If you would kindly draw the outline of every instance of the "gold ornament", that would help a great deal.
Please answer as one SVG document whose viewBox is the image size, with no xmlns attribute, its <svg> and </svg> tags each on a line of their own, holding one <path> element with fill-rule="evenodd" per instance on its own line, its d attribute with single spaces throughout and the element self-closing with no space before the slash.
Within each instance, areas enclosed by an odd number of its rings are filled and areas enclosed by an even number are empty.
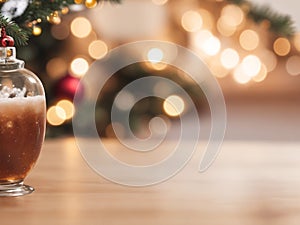
<svg viewBox="0 0 300 225">
<path fill-rule="evenodd" d="M 85 6 L 88 8 L 94 8 L 97 4 L 97 0 L 86 0 L 85 2 Z"/>
<path fill-rule="evenodd" d="M 34 25 L 33 27 L 32 34 L 35 36 L 39 36 L 42 32 L 42 28 L 40 26 Z"/>
<path fill-rule="evenodd" d="M 59 16 L 57 11 L 56 11 L 52 13 L 48 16 L 47 17 L 48 22 L 49 22 L 56 25 L 61 23 L 61 18 Z"/>
</svg>

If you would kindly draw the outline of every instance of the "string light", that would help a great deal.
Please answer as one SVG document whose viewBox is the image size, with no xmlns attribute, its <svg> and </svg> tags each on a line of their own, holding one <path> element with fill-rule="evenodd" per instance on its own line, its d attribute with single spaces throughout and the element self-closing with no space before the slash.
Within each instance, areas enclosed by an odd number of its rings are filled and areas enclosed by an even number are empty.
<svg viewBox="0 0 300 225">
<path fill-rule="evenodd" d="M 35 36 L 37 36 L 41 35 L 42 31 L 42 28 L 40 26 L 34 25 L 32 30 L 32 34 Z"/>
</svg>

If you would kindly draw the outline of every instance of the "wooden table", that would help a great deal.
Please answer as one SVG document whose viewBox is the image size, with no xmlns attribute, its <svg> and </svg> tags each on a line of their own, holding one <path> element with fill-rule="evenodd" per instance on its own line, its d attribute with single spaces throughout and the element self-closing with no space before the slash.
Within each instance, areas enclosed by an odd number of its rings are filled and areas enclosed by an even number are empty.
<svg viewBox="0 0 300 225">
<path fill-rule="evenodd" d="M 281 224 L 285 225 L 300 224 L 300 143 L 278 142 L 239 142 L 225 141 L 222 150 L 213 166 L 206 173 L 197 173 L 199 160 L 201 156 L 201 142 L 199 149 L 187 167 L 174 177 L 163 183 L 152 186 L 140 188 L 126 187 L 109 182 L 98 175 L 87 166 L 76 146 L 74 138 L 47 140 L 44 145 L 42 154 L 37 165 L 25 182 L 35 187 L 36 191 L 32 194 L 22 197 L 0 198 L 0 224 L 6 225 L 13 224 L 30 224 L 47 225 L 74 224 L 135 225 L 186 225 L 190 224 L 201 225 L 263 225 L 267 224 L 274 225 Z M 107 144 L 114 147 L 114 141 L 107 139 Z"/>
</svg>

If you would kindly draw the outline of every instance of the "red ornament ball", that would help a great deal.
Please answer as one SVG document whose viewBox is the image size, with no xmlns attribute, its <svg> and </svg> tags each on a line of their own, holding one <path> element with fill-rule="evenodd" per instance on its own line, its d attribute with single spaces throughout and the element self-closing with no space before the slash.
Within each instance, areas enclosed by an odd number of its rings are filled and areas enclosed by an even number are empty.
<svg viewBox="0 0 300 225">
<path fill-rule="evenodd" d="M 77 95 L 81 100 L 84 96 L 84 88 L 82 84 L 80 83 L 80 79 L 67 74 L 66 76 L 57 81 L 54 87 L 55 94 L 56 98 L 61 99 L 69 99 L 67 100 L 73 101 L 75 94 L 77 91 Z"/>
<path fill-rule="evenodd" d="M 7 47 L 7 46 L 11 47 L 14 46 L 14 39 L 10 36 L 6 36 L 1 39 L 1 44 L 3 47 Z"/>
</svg>

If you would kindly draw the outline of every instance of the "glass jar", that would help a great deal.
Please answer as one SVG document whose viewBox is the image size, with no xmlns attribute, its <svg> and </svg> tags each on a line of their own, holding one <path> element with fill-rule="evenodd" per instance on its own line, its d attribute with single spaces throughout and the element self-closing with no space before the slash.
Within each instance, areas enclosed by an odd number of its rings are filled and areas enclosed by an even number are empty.
<svg viewBox="0 0 300 225">
<path fill-rule="evenodd" d="M 46 108 L 45 93 L 42 84 L 36 75 L 24 68 L 24 62 L 20 60 L 16 59 L 16 51 L 14 47 L 0 47 L 0 196 L 18 196 L 31 193 L 35 188 L 22 184 L 25 178 L 36 163 L 40 153 L 45 134 L 46 118 Z"/>
</svg>

